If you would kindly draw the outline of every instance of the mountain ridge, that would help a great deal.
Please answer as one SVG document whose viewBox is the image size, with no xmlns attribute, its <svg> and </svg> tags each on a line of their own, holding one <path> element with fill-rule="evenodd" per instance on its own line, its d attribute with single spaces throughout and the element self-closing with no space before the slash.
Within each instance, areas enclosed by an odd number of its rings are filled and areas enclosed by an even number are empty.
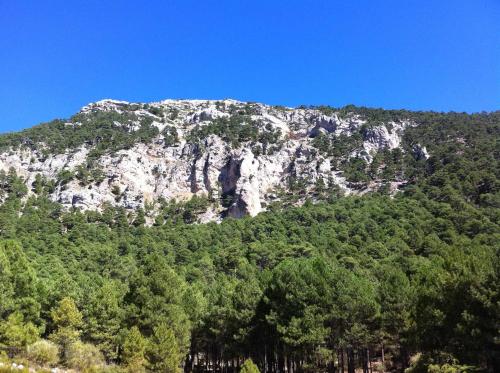
<svg viewBox="0 0 500 373">
<path fill-rule="evenodd" d="M 411 182 L 413 175 L 406 169 L 425 168 L 425 164 L 433 153 L 426 148 L 438 145 L 412 135 L 419 127 L 432 126 L 419 118 L 427 115 L 439 119 L 456 116 L 475 117 L 469 114 L 398 111 L 349 107 L 338 109 L 323 106 L 290 108 L 233 100 L 165 100 L 149 103 L 138 103 L 109 99 L 105 99 L 84 106 L 79 112 L 67 120 L 57 120 L 15 133 L 0 136 L 0 169 L 7 173 L 12 167 L 32 192 L 37 179 L 44 184 L 51 199 L 67 208 L 99 210 L 108 204 L 134 210 L 153 205 L 152 210 L 159 210 L 158 202 L 187 201 L 194 196 L 207 199 L 207 209 L 200 214 L 199 222 L 218 220 L 223 216 L 241 217 L 248 214 L 254 216 L 276 202 L 302 203 L 308 199 L 321 199 L 326 194 L 361 194 L 380 190 L 393 194 Z M 498 113 L 475 115 L 494 116 Z"/>
<path fill-rule="evenodd" d="M 86 351 L 96 359 L 85 364 L 103 372 L 159 370 L 156 362 L 170 360 L 173 371 L 239 371 L 233 362 L 250 356 L 264 372 L 286 372 L 284 361 L 293 362 L 297 372 L 355 371 L 359 366 L 368 373 L 370 361 L 378 371 L 420 371 L 422 367 L 493 372 L 499 364 L 497 344 L 498 307 L 500 192 L 500 112 L 473 114 L 390 111 L 352 107 L 336 109 L 326 107 L 289 109 L 251 104 L 169 103 L 154 105 L 105 102 L 88 108 L 65 120 L 58 120 L 0 138 L 0 270 L 0 286 L 4 301 L 0 302 L 0 342 L 29 364 L 40 361 L 34 352 L 40 345 L 54 350 L 54 358 L 39 365 L 77 366 L 74 361 L 59 360 L 58 352 L 67 347 L 57 338 L 68 330 L 57 315 L 76 315 L 70 327 L 76 338 L 67 351 Z M 128 348 L 139 353 L 138 370 L 130 365 Z"/>
</svg>

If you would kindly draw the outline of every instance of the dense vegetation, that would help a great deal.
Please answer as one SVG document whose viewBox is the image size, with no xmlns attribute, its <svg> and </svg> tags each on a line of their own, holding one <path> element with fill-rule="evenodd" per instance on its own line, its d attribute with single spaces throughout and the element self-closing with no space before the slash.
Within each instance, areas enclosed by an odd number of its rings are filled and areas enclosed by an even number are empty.
<svg viewBox="0 0 500 373">
<path fill-rule="evenodd" d="M 349 106 L 337 110 L 341 115 L 356 114 L 367 120 L 367 124 L 362 127 L 359 132 L 350 137 L 344 136 L 325 135 L 316 137 L 312 144 L 320 150 L 338 160 L 336 166 L 343 170 L 348 180 L 352 182 L 366 182 L 379 179 L 387 181 L 396 180 L 409 180 L 413 183 L 435 172 L 431 168 L 443 168 L 446 175 L 453 179 L 444 182 L 461 187 L 472 188 L 471 184 L 478 183 L 481 178 L 486 177 L 489 181 L 483 180 L 487 185 L 494 181 L 498 166 L 497 162 L 499 155 L 498 139 L 500 138 L 500 112 L 471 114 L 459 113 L 415 112 L 403 110 L 392 110 L 372 109 Z M 405 128 L 401 149 L 387 150 L 378 153 L 372 163 L 369 164 L 360 158 L 348 158 L 344 156 L 358 149 L 362 143 L 364 134 L 372 127 L 383 124 L 389 127 L 388 123 L 407 120 L 419 125 Z M 418 146 L 425 146 L 433 157 L 428 164 L 416 151 Z M 327 115 L 334 111 L 330 108 L 320 107 Z M 475 164 L 475 168 L 469 167 L 471 162 Z M 432 182 L 436 182 L 435 175 Z"/>
<path fill-rule="evenodd" d="M 4 151 L 22 146 L 40 150 L 46 155 L 63 153 L 68 149 L 74 149 L 84 145 L 94 146 L 90 157 L 96 159 L 102 154 L 128 148 L 138 142 L 148 142 L 159 133 L 158 128 L 152 125 L 152 117 L 139 117 L 132 112 L 119 113 L 115 111 L 93 111 L 89 113 L 80 113 L 72 117 L 68 121 L 56 120 L 33 127 L 19 132 L 0 135 L 0 149 Z"/>
<path fill-rule="evenodd" d="M 233 147 L 239 147 L 241 143 L 248 142 L 258 143 L 261 148 L 267 149 L 268 145 L 278 142 L 280 135 L 279 130 L 273 130 L 272 126 L 266 125 L 264 130 L 259 127 L 265 127 L 247 115 L 235 114 L 228 117 L 217 118 L 207 125 L 197 126 L 192 130 L 187 139 L 188 142 L 198 143 L 209 135 L 214 134 L 218 136 Z"/>
<path fill-rule="evenodd" d="M 325 190 L 320 199 L 298 208 L 277 204 L 255 218 L 227 219 L 220 224 L 190 224 L 206 202 L 198 198 L 185 204 L 166 204 L 152 226 L 144 226 L 149 211 L 140 210 L 133 214 L 108 205 L 102 212 L 65 211 L 47 198 L 52 185 L 43 179 L 32 186 L 34 193 L 27 198 L 27 188 L 15 172 L 0 174 L 3 203 L 0 207 L 0 344 L 5 354 L 45 366 L 58 364 L 82 370 L 98 368 L 134 372 L 147 370 L 163 372 L 192 371 L 239 372 L 316 372 L 401 370 L 412 365 L 409 371 L 496 371 L 500 366 L 500 221 L 498 113 L 483 115 L 412 113 L 428 117 L 425 125 L 409 129 L 404 146 L 412 146 L 417 142 L 427 146 L 432 156 L 429 160 L 381 155 L 380 167 L 357 167 L 359 173 L 382 172 L 392 158 L 395 172 L 403 172 L 409 182 L 404 191 L 391 198 L 382 192 L 358 197 L 343 197 Z M 379 112 L 384 118 L 393 112 Z"/>
</svg>

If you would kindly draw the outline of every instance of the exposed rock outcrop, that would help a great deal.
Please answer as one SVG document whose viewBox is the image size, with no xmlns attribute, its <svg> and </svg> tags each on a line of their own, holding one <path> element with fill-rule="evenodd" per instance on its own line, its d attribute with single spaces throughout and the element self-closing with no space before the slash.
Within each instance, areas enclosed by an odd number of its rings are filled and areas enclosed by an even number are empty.
<svg viewBox="0 0 500 373">
<path fill-rule="evenodd" d="M 334 138 L 341 135 L 348 137 L 361 130 L 366 121 L 354 114 L 339 116 L 338 112 L 328 115 L 314 109 L 293 109 L 246 103 L 232 100 L 214 101 L 192 100 L 167 100 L 145 105 L 113 100 L 103 100 L 86 106 L 80 110 L 80 115 L 91 116 L 98 112 L 132 113 L 136 119 L 129 123 L 113 123 L 125 126 L 127 131 L 139 131 L 141 118 L 148 118 L 150 125 L 158 128 L 158 134 L 148 143 L 137 142 L 132 146 L 104 154 L 93 161 L 92 168 L 104 176 L 99 180 L 84 181 L 75 177 L 78 167 L 87 167 L 88 154 L 97 146 L 91 141 L 59 154 L 45 152 L 31 143 L 0 153 L 0 168 L 7 172 L 12 166 L 30 188 L 38 174 L 57 183 L 51 198 L 67 207 L 99 210 L 107 203 L 133 209 L 143 206 L 145 202 L 156 202 L 160 197 L 166 200 L 187 200 L 194 195 L 207 196 L 216 201 L 222 201 L 207 219 L 211 219 L 218 214 L 239 217 L 247 214 L 256 215 L 272 200 L 276 199 L 278 190 L 288 190 L 291 180 L 301 180 L 304 195 L 313 190 L 320 181 L 325 188 L 338 187 L 346 193 L 353 193 L 333 157 L 320 151 L 314 144 L 314 138 L 321 134 Z M 369 162 L 380 149 L 394 149 L 401 146 L 401 136 L 409 122 L 390 123 L 369 128 L 364 132 L 362 145 L 343 157 L 359 156 Z M 210 125 L 215 121 L 239 114 L 243 119 L 240 125 L 244 127 L 246 119 L 257 127 L 258 138 L 245 138 L 245 133 L 236 135 L 237 143 L 228 141 L 229 134 L 222 132 L 209 133 L 197 142 L 190 137 L 194 129 Z M 168 141 L 163 130 L 168 127 L 175 129 L 176 139 Z M 418 146 L 413 149 L 417 157 L 428 158 L 426 148 Z M 60 177 L 62 171 L 72 172 L 74 176 L 62 184 Z M 80 123 L 68 122 L 73 126 Z"/>
</svg>

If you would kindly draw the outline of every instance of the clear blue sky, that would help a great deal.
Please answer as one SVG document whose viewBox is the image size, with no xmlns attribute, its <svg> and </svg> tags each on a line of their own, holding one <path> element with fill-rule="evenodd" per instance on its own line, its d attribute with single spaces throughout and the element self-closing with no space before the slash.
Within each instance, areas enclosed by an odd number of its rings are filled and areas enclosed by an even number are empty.
<svg viewBox="0 0 500 373">
<path fill-rule="evenodd" d="M 326 104 L 339 107 L 349 103 L 373 107 L 467 111 L 500 110 L 500 0 L 338 1 L 255 1 L 194 0 L 172 1 L 105 1 L 101 0 L 69 1 L 42 1 L 0 0 L 0 132 L 23 128 L 55 118 L 67 117 L 89 102 L 105 98 L 113 98 L 134 101 L 153 101 L 168 98 L 236 99 L 294 106 L 301 104 Z"/>
</svg>

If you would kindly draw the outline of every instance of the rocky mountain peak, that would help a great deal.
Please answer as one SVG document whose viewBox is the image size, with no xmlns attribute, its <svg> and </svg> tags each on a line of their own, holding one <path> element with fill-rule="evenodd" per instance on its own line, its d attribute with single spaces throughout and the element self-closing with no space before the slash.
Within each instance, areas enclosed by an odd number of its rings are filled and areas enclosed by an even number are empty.
<svg viewBox="0 0 500 373">
<path fill-rule="evenodd" d="M 386 184 L 393 188 L 404 183 L 402 178 L 361 180 L 352 177 L 352 165 L 359 161 L 367 168 L 378 154 L 400 149 L 402 153 L 414 151 L 420 159 L 428 157 L 427 150 L 418 144 L 406 150 L 402 145 L 402 137 L 406 129 L 416 125 L 408 120 L 401 119 L 384 122 L 375 122 L 354 111 L 317 107 L 291 108 L 230 100 L 166 100 L 149 103 L 136 103 L 106 99 L 85 106 L 69 120 L 50 122 L 3 138 L 0 168 L 6 172 L 12 168 L 23 177 L 30 190 L 38 177 L 52 184 L 49 197 L 67 207 L 101 210 L 107 203 L 133 209 L 154 205 L 161 201 L 186 201 L 195 196 L 210 200 L 209 207 L 202 215 L 202 220 L 217 220 L 224 216 L 238 217 L 257 214 L 285 195 L 294 195 L 294 203 L 300 203 L 309 198 L 317 198 L 326 193 L 365 193 Z"/>
</svg>

